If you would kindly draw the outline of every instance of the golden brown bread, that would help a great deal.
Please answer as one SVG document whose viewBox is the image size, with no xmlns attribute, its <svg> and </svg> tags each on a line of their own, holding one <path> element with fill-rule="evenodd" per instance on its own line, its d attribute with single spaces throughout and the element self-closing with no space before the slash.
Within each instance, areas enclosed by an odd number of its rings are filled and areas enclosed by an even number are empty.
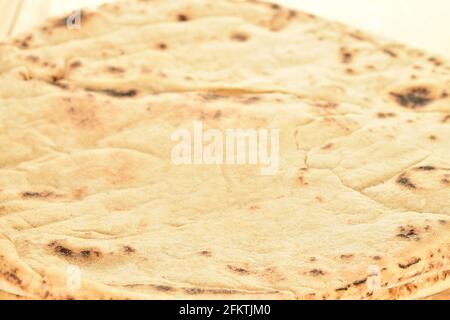
<svg viewBox="0 0 450 320">
<path fill-rule="evenodd" d="M 0 257 L 0 292 L 35 299 L 162 299 L 166 298 L 295 299 L 365 299 L 425 297 L 449 287 L 450 232 L 450 164 L 448 158 L 450 147 L 450 66 L 445 60 L 310 15 L 255 1 L 156 1 L 117 2 L 83 14 L 81 31 L 66 29 L 60 19 L 0 46 Z M 171 134 L 178 128 L 192 129 L 192 122 L 201 120 L 206 128 L 257 128 L 280 129 L 280 168 L 275 176 L 260 176 L 258 166 L 244 165 L 175 166 L 171 160 Z M 381 288 L 372 292 L 368 287 L 374 266 L 380 269 Z M 80 269 L 81 288 L 75 289 L 67 284 L 74 266 Z"/>
</svg>

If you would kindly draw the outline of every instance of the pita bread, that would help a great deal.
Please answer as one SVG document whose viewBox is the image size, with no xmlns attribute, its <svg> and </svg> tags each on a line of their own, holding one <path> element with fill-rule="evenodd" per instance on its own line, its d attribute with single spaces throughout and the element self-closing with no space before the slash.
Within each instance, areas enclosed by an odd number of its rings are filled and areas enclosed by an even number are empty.
<svg viewBox="0 0 450 320">
<path fill-rule="evenodd" d="M 81 30 L 68 30 L 61 19 L 54 19 L 38 29 L 0 45 L 0 143 L 0 298 L 57 299 L 380 299 L 422 298 L 450 288 L 450 161 L 450 64 L 441 58 L 304 13 L 257 1 L 197 0 L 121 2 L 100 7 L 97 11 L 83 11 Z M 191 129 L 194 121 L 202 121 L 206 129 L 255 128 L 280 129 L 280 169 L 275 176 L 260 176 L 258 165 L 174 165 L 171 160 L 171 134 L 178 128 Z M 79 269 L 80 287 L 69 286 L 73 266 Z M 381 285 L 374 290 L 368 285 L 378 276 Z"/>
</svg>

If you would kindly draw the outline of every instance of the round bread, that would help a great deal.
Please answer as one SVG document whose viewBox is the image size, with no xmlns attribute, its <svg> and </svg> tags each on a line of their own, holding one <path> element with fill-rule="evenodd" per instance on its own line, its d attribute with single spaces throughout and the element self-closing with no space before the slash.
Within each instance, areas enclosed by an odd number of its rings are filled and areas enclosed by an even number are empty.
<svg viewBox="0 0 450 320">
<path fill-rule="evenodd" d="M 450 288 L 450 64 L 442 58 L 297 11 L 258 1 L 196 0 L 124 1 L 103 6 L 94 11 L 82 11 L 80 29 L 66 27 L 67 17 L 52 20 L 33 31 L 0 44 L 0 288 L 0 298 L 61 299 L 392 299 L 424 297 Z M 190 130 L 200 121 L 205 129 L 256 129 L 279 130 L 279 168 L 274 175 L 260 175 L 261 164 L 174 165 L 172 134 L 178 129 Z"/>
</svg>

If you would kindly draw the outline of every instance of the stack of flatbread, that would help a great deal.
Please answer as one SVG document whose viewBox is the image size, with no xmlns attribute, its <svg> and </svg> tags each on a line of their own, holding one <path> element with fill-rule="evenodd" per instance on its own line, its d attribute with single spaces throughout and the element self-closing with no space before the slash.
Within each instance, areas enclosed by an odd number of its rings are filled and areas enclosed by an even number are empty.
<svg viewBox="0 0 450 320">
<path fill-rule="evenodd" d="M 254 1 L 198 0 L 124 1 L 103 6 L 94 11 L 82 11 L 80 28 L 67 28 L 67 17 L 52 20 L 28 33 L 0 44 L 0 298 L 47 299 L 377 299 L 421 298 L 450 288 L 450 64 L 439 57 L 277 5 Z M 279 170 L 273 175 L 260 175 L 260 164 L 174 165 L 171 155 L 174 144 L 170 137 L 176 129 L 189 129 L 199 120 L 206 129 L 279 129 Z"/>
</svg>

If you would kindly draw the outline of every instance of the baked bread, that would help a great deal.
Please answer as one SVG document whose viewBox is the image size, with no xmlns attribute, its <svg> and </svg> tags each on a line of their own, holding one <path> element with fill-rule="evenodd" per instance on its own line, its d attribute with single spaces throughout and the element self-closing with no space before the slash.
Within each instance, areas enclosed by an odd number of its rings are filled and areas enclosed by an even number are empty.
<svg viewBox="0 0 450 320">
<path fill-rule="evenodd" d="M 450 288 L 450 64 L 442 58 L 300 12 L 258 1 L 196 0 L 123 1 L 82 12 L 81 30 L 66 28 L 66 17 L 52 20 L 33 31 L 0 44 L 0 298 L 49 299 L 379 299 L 421 298 Z M 175 165 L 171 159 L 173 131 L 180 128 L 191 129 L 194 122 L 201 121 L 205 129 L 280 129 L 279 169 L 275 175 L 260 175 L 260 165 Z"/>
</svg>

